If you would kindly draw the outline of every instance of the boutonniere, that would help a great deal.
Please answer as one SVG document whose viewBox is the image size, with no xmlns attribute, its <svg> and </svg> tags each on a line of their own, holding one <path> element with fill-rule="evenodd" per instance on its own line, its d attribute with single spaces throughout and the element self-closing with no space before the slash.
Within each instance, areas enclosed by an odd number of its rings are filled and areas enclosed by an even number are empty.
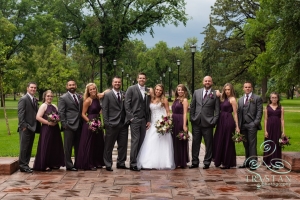
<svg viewBox="0 0 300 200">
<path fill-rule="evenodd" d="M 125 100 L 125 96 L 123 92 L 121 95 L 121 100 L 124 101 Z"/>
<path fill-rule="evenodd" d="M 149 96 L 150 94 L 150 92 L 148 88 L 147 91 L 144 92 L 145 95 Z"/>
<path fill-rule="evenodd" d="M 214 95 L 212 91 L 209 95 L 209 96 L 212 100 L 214 97 Z"/>
<path fill-rule="evenodd" d="M 82 99 L 83 98 L 82 95 L 78 95 L 78 99 Z"/>
<path fill-rule="evenodd" d="M 254 101 L 255 100 L 251 97 L 249 100 L 250 103 L 253 103 Z"/>
</svg>

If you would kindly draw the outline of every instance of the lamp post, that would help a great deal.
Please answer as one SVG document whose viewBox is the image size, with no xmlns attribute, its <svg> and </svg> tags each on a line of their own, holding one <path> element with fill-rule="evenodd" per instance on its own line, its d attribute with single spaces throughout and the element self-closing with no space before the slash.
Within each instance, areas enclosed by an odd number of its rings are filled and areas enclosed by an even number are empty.
<svg viewBox="0 0 300 200">
<path fill-rule="evenodd" d="M 121 75 L 122 81 L 122 91 L 124 91 L 123 88 L 123 77 L 124 69 L 122 67 L 122 77 Z"/>
<path fill-rule="evenodd" d="M 162 85 L 162 76 L 160 76 L 160 82 Z"/>
<path fill-rule="evenodd" d="M 104 47 L 103 46 L 99 46 L 98 49 L 99 49 L 100 61 L 99 77 L 100 81 L 99 79 L 100 82 L 100 84 L 99 91 L 102 92 L 103 91 L 102 82 L 102 59 L 104 51 Z"/>
<path fill-rule="evenodd" d="M 128 82 L 129 74 L 126 75 L 127 79 L 127 88 L 126 91 L 128 88 Z"/>
<path fill-rule="evenodd" d="M 165 87 L 165 73 L 163 73 L 163 84 Z"/>
<path fill-rule="evenodd" d="M 179 70 L 180 64 L 180 60 L 177 60 L 178 72 L 178 86 L 180 82 L 179 79 Z"/>
<path fill-rule="evenodd" d="M 168 68 L 169 74 L 169 94 L 168 101 L 171 102 L 172 100 L 171 101 L 172 96 L 171 85 L 171 68 L 170 67 Z"/>
<path fill-rule="evenodd" d="M 196 47 L 197 46 L 193 45 L 189 48 L 191 49 L 192 57 L 192 87 L 191 90 L 193 96 L 194 93 L 194 56 L 196 51 Z"/>
<path fill-rule="evenodd" d="M 113 60 L 114 70 L 114 74 L 116 77 L 116 70 L 117 60 Z"/>
</svg>

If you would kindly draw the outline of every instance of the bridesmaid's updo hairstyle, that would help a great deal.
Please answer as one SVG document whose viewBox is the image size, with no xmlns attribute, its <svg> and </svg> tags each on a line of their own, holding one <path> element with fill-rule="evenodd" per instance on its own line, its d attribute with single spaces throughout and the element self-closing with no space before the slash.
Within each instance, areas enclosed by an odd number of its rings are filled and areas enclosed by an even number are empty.
<svg viewBox="0 0 300 200">
<path fill-rule="evenodd" d="M 235 93 L 233 85 L 230 83 L 226 83 L 223 87 L 220 100 L 221 100 L 222 103 L 227 97 L 226 92 L 225 94 L 225 89 L 228 85 L 230 88 L 230 96 L 228 97 L 234 97 L 235 99 Z"/>
<path fill-rule="evenodd" d="M 85 91 L 83 96 L 83 100 L 85 100 L 90 96 L 89 91 L 89 87 L 91 86 L 95 86 L 96 90 L 96 94 L 98 94 L 98 90 L 96 84 L 94 83 L 88 83 L 86 86 Z M 98 96 L 97 97 L 98 99 Z"/>
<path fill-rule="evenodd" d="M 269 97 L 269 104 L 271 104 L 272 103 L 271 98 L 272 95 L 276 95 L 278 100 L 277 103 L 279 108 L 280 107 L 281 107 L 280 101 L 280 97 L 278 93 L 276 92 L 272 92 Z"/>
<path fill-rule="evenodd" d="M 53 94 L 51 90 L 48 90 L 44 92 L 42 98 L 42 102 L 45 103 L 47 93 L 48 95 L 50 92 L 53 97 Z"/>
<path fill-rule="evenodd" d="M 182 103 L 185 97 L 186 99 L 188 96 L 188 92 L 186 86 L 184 84 L 180 84 L 176 87 L 175 96 L 174 103 L 178 98 L 181 103 Z M 178 88 L 180 88 L 184 91 L 184 95 L 181 97 L 179 97 L 178 90 Z"/>
<path fill-rule="evenodd" d="M 164 96 L 165 93 L 164 88 L 165 87 L 161 84 L 157 84 L 154 88 L 154 92 L 153 90 L 154 95 L 153 99 L 155 100 L 157 98 L 155 92 L 156 88 L 159 87 L 162 89 L 162 93 L 160 97 L 161 106 L 164 107 L 165 94 Z"/>
</svg>

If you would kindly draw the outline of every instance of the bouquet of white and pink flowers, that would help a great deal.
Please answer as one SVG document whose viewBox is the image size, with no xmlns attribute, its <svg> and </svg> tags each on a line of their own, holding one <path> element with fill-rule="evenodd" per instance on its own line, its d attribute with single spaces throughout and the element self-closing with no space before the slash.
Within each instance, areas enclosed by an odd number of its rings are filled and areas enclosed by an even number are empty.
<svg viewBox="0 0 300 200">
<path fill-rule="evenodd" d="M 92 131 L 93 132 L 98 132 L 98 129 L 99 131 L 102 127 L 101 120 L 99 118 L 95 118 L 87 122 L 89 126 L 88 129 Z"/>
<path fill-rule="evenodd" d="M 237 143 L 244 142 L 246 142 L 246 139 L 244 135 L 238 132 L 235 132 L 232 137 L 232 140 Z"/>
<path fill-rule="evenodd" d="M 56 123 L 60 121 L 60 118 L 58 114 L 54 112 L 47 114 L 47 118 L 49 122 L 53 122 Z"/>
<path fill-rule="evenodd" d="M 279 146 L 280 144 L 281 148 L 285 148 L 283 147 L 287 146 L 291 145 L 289 141 L 290 141 L 290 137 L 285 136 L 281 136 L 283 137 L 279 138 Z"/>
<path fill-rule="evenodd" d="M 164 134 L 171 132 L 171 130 L 173 126 L 173 122 L 171 117 L 169 116 L 162 116 L 160 120 L 157 120 L 156 124 L 155 122 L 155 126 L 156 128 L 158 133 L 162 135 L 166 135 Z"/>
<path fill-rule="evenodd" d="M 189 140 L 190 136 L 189 136 L 188 132 L 180 131 L 176 137 L 180 140 Z"/>
</svg>

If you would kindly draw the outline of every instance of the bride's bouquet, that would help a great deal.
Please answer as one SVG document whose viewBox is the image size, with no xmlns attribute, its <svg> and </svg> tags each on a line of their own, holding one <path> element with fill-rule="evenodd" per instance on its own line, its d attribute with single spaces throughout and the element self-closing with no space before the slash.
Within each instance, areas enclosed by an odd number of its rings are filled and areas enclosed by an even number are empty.
<svg viewBox="0 0 300 200">
<path fill-rule="evenodd" d="M 160 120 L 157 120 L 156 124 L 155 122 L 155 126 L 157 130 L 157 132 L 161 135 L 165 135 L 166 133 L 170 133 L 173 126 L 173 122 L 171 117 L 169 116 L 162 116 Z"/>
</svg>

